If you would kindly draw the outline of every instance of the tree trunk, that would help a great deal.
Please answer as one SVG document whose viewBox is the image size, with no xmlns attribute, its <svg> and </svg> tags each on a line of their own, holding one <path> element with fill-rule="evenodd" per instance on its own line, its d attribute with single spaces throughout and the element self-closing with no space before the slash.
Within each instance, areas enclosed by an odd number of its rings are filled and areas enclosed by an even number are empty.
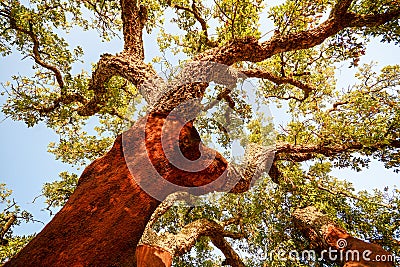
<svg viewBox="0 0 400 267">
<path fill-rule="evenodd" d="M 295 223 L 298 227 L 310 240 L 312 245 L 312 249 L 316 250 L 321 253 L 321 257 L 329 261 L 339 262 L 343 264 L 344 267 L 386 267 L 394 266 L 393 258 L 391 254 L 383 249 L 380 245 L 365 242 L 359 239 L 353 237 L 343 229 L 339 227 L 326 216 L 320 212 L 314 207 L 311 206 L 306 208 L 296 210 L 293 215 Z"/>
<path fill-rule="evenodd" d="M 144 244 L 137 246 L 136 253 L 137 263 L 137 267 L 170 267 L 172 264 L 173 257 L 172 256 L 169 252 L 161 248 L 155 247 L 156 246 L 142 245 Z"/>
<path fill-rule="evenodd" d="M 183 171 L 170 164 L 166 158 L 161 146 L 161 132 L 166 116 L 161 114 L 153 114 L 138 121 L 131 129 L 124 133 L 124 141 L 120 135 L 116 140 L 111 150 L 104 156 L 96 160 L 85 169 L 81 176 L 77 187 L 66 204 L 32 241 L 4 266 L 136 266 L 135 250 L 150 217 L 160 202 L 146 193 L 138 184 L 147 179 L 149 173 L 153 172 L 154 168 L 161 174 L 163 178 L 173 183 L 186 186 L 200 186 L 208 183 L 220 177 L 228 165 L 225 159 L 217 151 L 214 161 L 203 171 L 196 173 Z M 199 145 L 204 150 L 211 150 L 202 146 L 197 132 L 191 123 L 187 123 L 182 129 L 171 127 L 163 131 L 179 132 L 179 145 L 183 155 L 192 161 L 200 156 Z M 156 183 L 153 187 L 159 190 L 159 195 L 166 196 L 171 192 Z M 137 168 L 135 173 L 130 172 L 126 162 L 142 168 Z M 142 135 L 145 128 L 145 142 L 143 143 L 138 136 Z M 124 155 L 124 149 L 129 149 L 129 156 Z M 172 144 L 173 140 L 164 140 L 163 143 Z M 145 164 L 148 160 L 151 164 Z"/>
</svg>

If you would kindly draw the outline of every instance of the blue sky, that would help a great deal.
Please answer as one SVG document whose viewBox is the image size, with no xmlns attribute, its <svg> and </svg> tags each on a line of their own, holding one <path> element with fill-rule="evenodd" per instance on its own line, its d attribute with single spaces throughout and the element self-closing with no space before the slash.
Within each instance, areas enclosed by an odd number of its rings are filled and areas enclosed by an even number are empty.
<svg viewBox="0 0 400 267">
<path fill-rule="evenodd" d="M 16 122 L 8 119 L 0 124 L 0 167 L 0 182 L 5 182 L 8 188 L 13 190 L 15 200 L 25 209 L 33 213 L 35 219 L 40 220 L 46 223 L 50 219 L 48 211 L 41 210 L 45 207 L 44 198 L 39 198 L 33 203 L 34 198 L 40 195 L 43 183 L 57 179 L 59 171 L 72 170 L 69 166 L 56 161 L 54 156 L 47 152 L 47 144 L 58 140 L 58 136 L 41 124 L 28 128 L 21 122 Z M 118 39 L 108 43 L 101 42 L 96 32 L 83 32 L 75 29 L 68 36 L 71 46 L 80 45 L 85 50 L 84 64 L 76 65 L 74 71 L 79 72 L 82 67 L 89 71 L 91 67 L 90 63 L 97 61 L 102 53 L 115 53 L 122 50 L 122 41 Z M 385 169 L 381 163 L 373 162 L 368 170 L 358 173 L 347 169 L 334 171 L 334 176 L 352 181 L 358 190 L 377 188 L 399 184 L 399 175 Z M 362 58 L 361 63 L 367 63 L 373 60 L 379 62 L 379 68 L 385 65 L 400 63 L 400 48 L 393 45 L 382 44 L 375 40 L 368 48 L 366 55 Z M 21 60 L 21 56 L 17 53 L 0 59 L 0 83 L 10 80 L 11 75 L 18 73 L 23 75 L 31 72 L 32 61 L 28 59 Z M 353 82 L 354 71 L 345 66 L 338 72 L 339 86 L 346 87 Z M 157 54 L 157 46 L 155 42 L 155 34 L 145 37 L 146 52 L 148 61 Z M 16 234 L 27 234 L 40 231 L 42 224 L 41 223 L 22 225 L 15 229 Z M 272 108 L 272 112 L 275 117 L 275 125 L 286 120 L 285 110 Z M 5 97 L 0 97 L 0 103 L 5 102 Z M 0 114 L 0 121 L 5 115 Z"/>
</svg>

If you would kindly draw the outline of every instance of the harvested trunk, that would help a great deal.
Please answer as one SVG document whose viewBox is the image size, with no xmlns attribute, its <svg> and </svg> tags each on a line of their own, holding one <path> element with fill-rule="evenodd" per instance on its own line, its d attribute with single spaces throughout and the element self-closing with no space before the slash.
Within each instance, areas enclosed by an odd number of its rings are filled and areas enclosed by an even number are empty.
<svg viewBox="0 0 400 267">
<path fill-rule="evenodd" d="M 311 206 L 306 208 L 296 210 L 293 215 L 295 223 L 302 232 L 309 238 L 314 249 L 321 253 L 321 257 L 329 261 L 341 262 L 344 267 L 354 267 L 358 266 L 367 267 L 387 267 L 394 266 L 393 258 L 391 254 L 383 249 L 380 245 L 365 242 L 352 236 L 343 229 L 339 227 L 326 216 L 320 212 L 314 207 Z"/>
<path fill-rule="evenodd" d="M 137 263 L 137 267 L 169 267 L 172 265 L 172 261 L 173 257 L 172 257 L 171 253 L 161 248 L 153 246 L 145 245 L 142 244 L 137 247 L 136 252 Z"/>
<path fill-rule="evenodd" d="M 147 178 L 147 174 L 154 171 L 153 166 L 167 180 L 178 185 L 193 186 L 203 185 L 216 179 L 222 174 L 227 167 L 227 163 L 221 155 L 217 152 L 213 163 L 203 171 L 196 173 L 189 173 L 175 167 L 166 160 L 161 144 L 161 130 L 166 116 L 161 114 L 152 114 L 147 118 L 141 119 L 128 131 L 124 135 L 124 141 L 120 135 L 116 140 L 111 150 L 104 156 L 96 160 L 85 169 L 80 178 L 77 188 L 63 208 L 56 215 L 53 219 L 32 241 L 4 266 L 135 266 L 135 250 L 150 217 L 160 202 L 147 194 L 138 184 Z M 185 157 L 191 160 L 195 159 L 200 155 L 199 146 L 203 146 L 200 142 L 199 135 L 191 123 L 187 123 L 180 132 L 180 148 Z M 127 166 L 126 161 L 133 165 L 137 164 L 141 166 L 136 173 L 131 174 Z M 171 192 L 158 187 L 160 195 L 168 196 Z M 145 128 L 145 144 L 137 137 L 141 135 Z M 124 147 L 128 148 L 130 152 L 128 157 L 124 156 Z M 151 166 L 142 163 L 146 161 L 152 162 Z M 172 127 L 166 131 L 178 131 Z M 211 149 L 203 147 L 204 151 Z"/>
</svg>

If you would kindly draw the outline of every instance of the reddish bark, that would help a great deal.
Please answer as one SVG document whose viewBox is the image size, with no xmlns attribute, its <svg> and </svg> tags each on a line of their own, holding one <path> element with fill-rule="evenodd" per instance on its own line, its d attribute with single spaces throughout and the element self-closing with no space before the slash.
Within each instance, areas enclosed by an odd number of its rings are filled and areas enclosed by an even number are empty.
<svg viewBox="0 0 400 267">
<path fill-rule="evenodd" d="M 170 267 L 172 264 L 172 255 L 168 252 L 160 248 L 152 246 L 144 245 L 139 245 L 136 250 L 137 266 L 138 267 Z"/>
<path fill-rule="evenodd" d="M 165 115 L 150 115 L 146 123 L 146 119 L 141 119 L 124 135 L 124 145 L 133 151 L 128 158 L 124 157 L 121 135 L 117 138 L 111 150 L 104 156 L 96 160 L 85 169 L 80 178 L 78 186 L 64 207 L 56 215 L 52 220 L 30 243 L 4 266 L 135 266 L 135 249 L 138 242 L 152 213 L 160 202 L 150 196 L 138 186 L 137 181 L 144 181 L 151 169 L 141 162 L 149 160 L 155 164 L 157 170 L 162 171 L 163 178 L 175 183 L 188 186 L 203 185 L 219 177 L 228 165 L 221 155 L 217 153 L 215 160 L 207 169 L 198 173 L 188 173 L 172 166 L 165 158 L 161 145 L 161 129 L 165 120 Z M 192 124 L 188 122 L 182 130 L 180 136 L 182 153 L 190 159 L 194 159 L 199 153 L 199 141 L 198 134 Z M 128 168 L 125 159 L 131 164 L 138 164 L 142 166 L 133 177 Z M 144 124 L 146 124 L 146 142 L 147 151 L 141 140 L 136 137 L 141 136 Z M 163 192 L 165 188 L 159 188 L 161 194 L 167 195 L 172 192 Z M 168 131 L 178 131 L 172 128 Z"/>
<path fill-rule="evenodd" d="M 344 267 L 368 266 L 381 267 L 387 267 L 394 266 L 393 259 L 392 255 L 388 252 L 383 249 L 380 245 L 375 244 L 366 242 L 351 236 L 344 230 L 336 226 L 330 225 L 326 232 L 325 238 L 328 244 L 331 248 L 340 249 L 337 244 L 339 239 L 346 240 L 346 247 L 342 250 L 344 261 Z M 359 255 L 359 259 L 355 256 L 351 256 L 352 251 L 358 251 Z"/>
<path fill-rule="evenodd" d="M 320 252 L 322 257 L 329 261 L 334 261 L 341 262 L 344 267 L 389 267 L 394 266 L 392 255 L 386 251 L 379 245 L 365 242 L 352 236 L 333 222 L 326 216 L 320 212 L 314 207 L 308 207 L 306 208 L 296 210 L 293 216 L 295 223 L 298 227 L 310 240 L 314 249 Z"/>
</svg>

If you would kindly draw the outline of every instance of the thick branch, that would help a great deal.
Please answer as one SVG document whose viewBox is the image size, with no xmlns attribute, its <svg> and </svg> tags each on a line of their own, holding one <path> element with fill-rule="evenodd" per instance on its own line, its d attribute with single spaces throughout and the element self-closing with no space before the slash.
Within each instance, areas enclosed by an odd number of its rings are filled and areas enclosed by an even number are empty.
<svg viewBox="0 0 400 267">
<path fill-rule="evenodd" d="M 229 261 L 234 261 L 238 264 L 234 266 L 244 266 L 239 257 L 230 246 L 228 242 L 221 240 L 225 237 L 228 237 L 236 239 L 243 238 L 242 234 L 225 231 L 223 226 L 213 220 L 205 219 L 199 219 L 183 227 L 179 233 L 175 235 L 168 233 L 158 235 L 149 228 L 148 227 L 142 238 L 139 246 L 147 245 L 148 246 L 161 248 L 165 251 L 169 252 L 172 258 L 178 256 L 182 255 L 190 250 L 201 236 L 208 236 L 212 238 L 215 237 L 211 242 L 215 241 L 216 245 L 226 256 Z M 139 261 L 137 266 L 141 266 Z"/>
<path fill-rule="evenodd" d="M 127 53 L 122 53 L 115 56 L 107 54 L 103 54 L 97 65 L 96 69 L 93 73 L 88 89 L 94 91 L 94 97 L 85 104 L 85 105 L 78 109 L 78 114 L 84 116 L 90 116 L 100 111 L 108 99 L 106 84 L 113 76 L 119 76 L 128 80 L 128 81 L 142 89 L 150 89 L 147 87 L 139 87 L 143 83 L 151 78 L 155 73 L 151 66 L 146 64 L 140 59 Z M 146 91 L 142 91 L 141 93 L 149 104 L 154 103 L 154 92 Z"/>
<path fill-rule="evenodd" d="M 340 145 L 325 146 L 321 145 L 294 145 L 286 143 L 282 143 L 277 145 L 276 154 L 276 160 L 284 159 L 287 160 L 291 160 L 296 162 L 300 162 L 308 160 L 314 158 L 316 154 L 320 154 L 328 157 L 336 155 L 340 153 L 363 148 L 363 145 L 358 143 L 352 143 Z"/>
<path fill-rule="evenodd" d="M 149 79 L 148 69 L 142 61 L 130 56 L 129 54 L 122 54 L 115 56 L 103 54 L 97 64 L 96 70 L 92 73 L 92 77 L 88 89 L 94 91 L 94 97 L 85 105 L 78 109 L 78 114 L 84 116 L 91 116 L 101 110 L 107 100 L 107 92 L 106 83 L 114 76 L 120 76 L 125 78 L 135 84 L 139 84 L 148 77 Z"/>
<path fill-rule="evenodd" d="M 366 146 L 360 143 L 355 142 L 338 145 L 294 145 L 286 143 L 277 144 L 275 160 L 291 160 L 296 162 L 300 162 L 308 160 L 314 158 L 316 154 L 323 155 L 329 157 L 335 156 L 341 153 L 347 152 L 351 152 L 355 150 L 367 149 L 371 151 L 375 151 L 383 149 L 387 147 L 400 148 L 400 142 L 396 140 L 392 140 L 387 142 L 378 143 Z"/>
<path fill-rule="evenodd" d="M 241 40 L 233 41 L 226 45 L 221 47 L 209 50 L 197 57 L 198 60 L 209 61 L 214 61 L 223 64 L 230 65 L 242 61 L 259 62 L 279 53 L 310 48 L 320 44 L 329 37 L 338 33 L 342 30 L 349 27 L 356 27 L 360 28 L 365 27 L 378 26 L 395 19 L 399 17 L 400 13 L 400 9 L 380 14 L 372 15 L 357 15 L 353 13 L 348 13 L 347 9 L 352 1 L 346 0 L 338 3 L 327 20 L 313 29 L 285 35 L 276 34 L 269 40 L 259 44 L 256 38 L 250 37 Z"/>
<path fill-rule="evenodd" d="M 175 192 L 177 193 L 170 194 L 157 208 L 152 215 L 146 227 L 146 231 L 153 227 L 154 223 L 172 207 L 177 201 L 181 200 L 185 200 L 186 203 L 190 203 L 191 197 L 190 193 L 184 192 Z"/>
<path fill-rule="evenodd" d="M 274 159 L 275 151 L 275 147 L 265 147 L 260 145 L 254 144 L 248 144 L 245 153 L 243 163 L 239 165 L 229 164 L 227 172 L 227 181 L 225 187 L 226 188 L 230 189 L 229 193 L 242 193 L 248 191 L 253 184 L 260 178 L 261 174 L 269 168 L 272 164 Z M 231 182 L 235 183 L 234 186 Z"/>
<path fill-rule="evenodd" d="M 33 106 L 32 108 L 43 114 L 55 111 L 57 109 L 62 105 L 67 105 L 75 102 L 81 105 L 76 111 L 82 116 L 90 116 L 99 112 L 110 98 L 107 88 L 107 84 L 110 79 L 115 76 L 123 77 L 133 84 L 137 86 L 141 89 L 141 93 L 149 104 L 153 104 L 157 99 L 157 87 L 141 86 L 146 80 L 147 84 L 151 77 L 155 76 L 155 72 L 150 65 L 145 64 L 142 60 L 137 59 L 137 58 L 126 53 L 122 53 L 114 56 L 107 54 L 102 55 L 97 65 L 96 70 L 92 73 L 92 77 L 89 84 L 89 91 L 94 91 L 94 96 L 89 100 L 78 94 L 62 94 L 61 96 L 54 100 L 52 104 L 47 106 Z M 115 110 L 114 110 L 109 113 L 121 117 Z"/>
<path fill-rule="evenodd" d="M 342 16 L 346 14 L 350 6 L 353 1 L 354 0 L 338 0 L 336 5 L 333 8 L 331 12 L 330 17 L 338 17 Z"/>
<path fill-rule="evenodd" d="M 392 11 L 381 14 L 367 15 L 359 15 L 352 13 L 348 13 L 347 12 L 346 17 L 348 17 L 350 21 L 348 26 L 351 27 L 374 27 L 379 26 L 389 21 L 396 19 L 398 19 L 400 15 L 400 9 Z"/>
<path fill-rule="evenodd" d="M 147 18 L 147 10 L 145 6 L 139 5 L 137 0 L 121 0 L 120 2 L 122 10 L 121 14 L 123 23 L 124 47 L 124 51 L 139 58 L 143 60 L 144 59 L 143 36 L 143 29 L 145 25 Z"/>
</svg>

